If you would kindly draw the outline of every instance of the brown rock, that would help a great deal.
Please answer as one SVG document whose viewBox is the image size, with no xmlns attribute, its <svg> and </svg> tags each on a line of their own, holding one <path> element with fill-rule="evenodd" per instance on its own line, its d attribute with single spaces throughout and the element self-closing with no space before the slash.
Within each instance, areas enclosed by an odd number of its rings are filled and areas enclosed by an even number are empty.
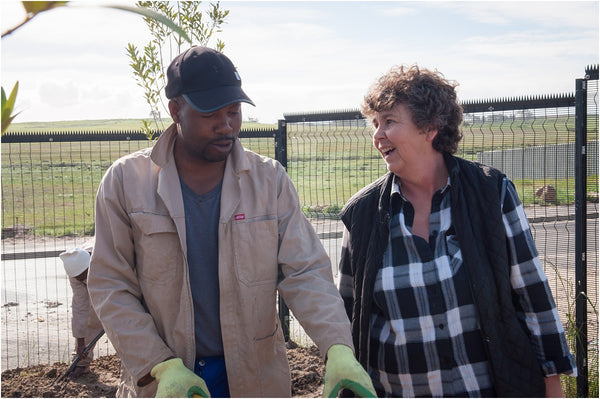
<svg viewBox="0 0 600 399">
<path fill-rule="evenodd" d="M 541 198 L 544 202 L 556 204 L 557 202 L 557 194 L 556 190 L 553 186 L 549 185 L 544 185 L 536 190 L 535 195 L 536 197 Z"/>
</svg>

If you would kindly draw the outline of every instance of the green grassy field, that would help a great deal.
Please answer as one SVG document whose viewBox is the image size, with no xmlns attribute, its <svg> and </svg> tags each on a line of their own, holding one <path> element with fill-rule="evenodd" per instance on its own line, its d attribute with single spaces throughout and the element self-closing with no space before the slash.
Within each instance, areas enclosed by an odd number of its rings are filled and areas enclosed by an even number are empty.
<svg viewBox="0 0 600 399">
<path fill-rule="evenodd" d="M 73 235 L 90 234 L 93 230 L 94 199 L 98 184 L 109 165 L 123 155 L 152 145 L 151 141 L 137 141 L 97 142 L 54 142 L 2 144 L 2 228 L 17 224 L 34 226 L 38 235 Z M 343 205 L 354 193 L 386 172 L 385 165 L 372 145 L 370 128 L 354 126 L 321 126 L 288 124 L 288 172 L 297 188 L 304 211 L 310 216 L 335 217 Z M 551 122 L 516 127 L 493 123 L 465 126 L 463 139 L 458 155 L 475 160 L 478 152 L 494 149 L 556 144 L 575 141 L 571 126 L 561 119 Z M 13 124 L 10 131 L 18 132 L 35 131 L 105 131 L 134 129 L 139 120 L 115 120 L 111 121 L 57 122 L 43 124 Z M 564 179 L 514 180 L 525 206 L 541 202 L 532 194 L 542 185 L 551 184 L 557 188 L 559 205 L 574 203 L 574 178 Z M 270 138 L 241 139 L 245 147 L 267 156 L 274 157 L 274 140 Z M 588 177 L 588 191 L 598 191 L 598 175 Z M 243 129 L 276 127 L 272 125 L 245 123 Z M 548 123 L 555 127 L 554 132 L 548 128 Z"/>
<path fill-rule="evenodd" d="M 91 120 L 69 121 L 47 122 L 33 122 L 15 123 L 11 124 L 7 132 L 9 133 L 30 132 L 41 132 L 50 131 L 54 132 L 93 131 L 142 131 L 142 124 L 140 119 L 113 119 L 111 120 Z M 267 124 L 244 121 L 242 127 L 248 129 L 277 127 L 277 124 Z M 167 128 L 173 121 L 169 118 L 162 118 L 159 124 Z"/>
</svg>

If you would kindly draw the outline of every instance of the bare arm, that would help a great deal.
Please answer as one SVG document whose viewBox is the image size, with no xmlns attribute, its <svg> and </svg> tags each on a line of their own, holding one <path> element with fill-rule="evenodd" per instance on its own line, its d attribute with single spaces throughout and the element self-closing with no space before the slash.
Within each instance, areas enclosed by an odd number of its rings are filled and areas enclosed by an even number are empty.
<svg viewBox="0 0 600 399">
<path fill-rule="evenodd" d="M 546 398 L 560 398 L 564 397 L 564 395 L 561 384 L 559 375 L 553 375 L 555 376 L 545 377 L 546 393 Z"/>
</svg>

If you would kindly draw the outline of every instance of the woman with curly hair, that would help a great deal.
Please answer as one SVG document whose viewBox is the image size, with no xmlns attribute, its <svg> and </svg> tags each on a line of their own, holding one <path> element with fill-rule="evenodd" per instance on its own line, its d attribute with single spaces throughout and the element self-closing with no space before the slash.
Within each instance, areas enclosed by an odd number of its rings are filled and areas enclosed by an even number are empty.
<svg viewBox="0 0 600 399">
<path fill-rule="evenodd" d="M 574 359 L 568 348 L 562 325 L 535 246 L 523 208 L 512 182 L 499 170 L 454 156 L 461 138 L 462 108 L 458 102 L 454 82 L 445 79 L 441 73 L 413 66 L 395 67 L 375 82 L 364 98 L 362 113 L 373 125 L 373 143 L 386 163 L 389 172 L 354 195 L 343 208 L 341 215 L 345 228 L 340 269 L 340 290 L 351 322 L 356 356 L 371 376 L 378 396 L 409 397 L 495 396 L 504 397 L 555 397 L 563 395 L 558 374 L 577 375 Z"/>
</svg>

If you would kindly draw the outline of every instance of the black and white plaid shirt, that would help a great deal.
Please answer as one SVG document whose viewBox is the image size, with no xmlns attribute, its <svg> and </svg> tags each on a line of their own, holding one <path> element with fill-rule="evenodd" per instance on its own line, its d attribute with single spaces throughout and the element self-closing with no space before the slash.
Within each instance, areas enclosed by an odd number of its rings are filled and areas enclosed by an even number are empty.
<svg viewBox="0 0 600 399">
<path fill-rule="evenodd" d="M 397 397 L 495 396 L 477 315 L 461 253 L 451 222 L 449 183 L 433 196 L 431 208 L 429 242 L 410 233 L 414 212 L 412 205 L 403 197 L 396 178 L 391 197 L 391 208 L 390 232 L 382 266 L 377 275 L 374 291 L 374 311 L 371 318 L 369 371 L 378 394 Z M 532 345 L 546 377 L 561 373 L 576 375 L 576 366 L 564 336 L 564 331 L 532 237 L 524 210 L 513 185 L 508 183 L 502 207 L 511 265 L 511 283 L 520 300 L 518 311 L 523 314 L 531 334 Z M 352 296 L 352 276 L 345 274 L 342 267 L 340 284 L 342 297 Z M 343 251 L 347 249 L 349 234 L 347 230 L 344 235 Z"/>
</svg>

